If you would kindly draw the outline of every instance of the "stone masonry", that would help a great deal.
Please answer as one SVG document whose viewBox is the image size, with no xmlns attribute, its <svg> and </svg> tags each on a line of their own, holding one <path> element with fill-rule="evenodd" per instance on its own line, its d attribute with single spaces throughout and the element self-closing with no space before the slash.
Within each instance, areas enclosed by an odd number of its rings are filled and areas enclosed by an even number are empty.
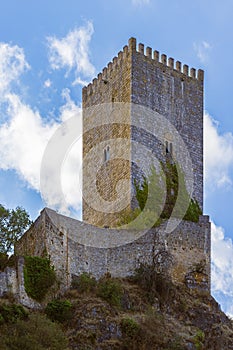
<svg viewBox="0 0 233 350">
<path fill-rule="evenodd" d="M 166 161 L 168 154 L 173 161 L 181 162 L 185 176 L 191 170 L 193 180 L 189 175 L 184 178 L 187 186 L 193 182 L 192 195 L 203 208 L 203 71 L 192 69 L 178 61 L 174 64 L 174 60 L 158 53 L 147 46 L 145 53 L 142 43 L 136 49 L 136 40 L 131 38 L 128 45 L 103 70 L 93 82 L 83 89 L 83 222 L 59 214 L 46 207 L 31 227 L 16 244 L 15 252 L 18 257 L 17 269 L 7 269 L 0 273 L 0 297 L 11 291 L 23 304 L 33 307 L 41 307 L 28 298 L 24 288 L 23 257 L 28 255 L 33 256 L 49 257 L 60 282 L 60 293 L 70 288 L 72 278 L 86 272 L 98 278 L 109 272 L 113 277 L 124 277 L 132 275 L 141 264 L 157 263 L 157 268 L 168 271 L 174 283 L 178 284 L 186 282 L 189 287 L 197 285 L 205 290 L 210 292 L 210 228 L 209 217 L 201 215 L 198 222 L 190 222 L 173 217 L 156 227 L 145 229 L 129 229 L 109 228 L 126 212 L 133 207 L 134 193 L 133 185 L 134 179 L 141 180 L 142 176 L 148 174 L 151 164 L 158 165 Z"/>
<path fill-rule="evenodd" d="M 207 291 L 210 287 L 210 225 L 208 216 L 201 216 L 198 223 L 181 221 L 172 233 L 167 232 L 167 222 L 158 227 L 142 233 L 136 230 L 132 231 L 103 228 L 99 228 L 59 214 L 53 210 L 45 208 L 33 225 L 18 242 L 16 246 L 16 253 L 20 256 L 30 255 L 35 256 L 48 256 L 55 269 L 61 284 L 61 290 L 66 290 L 70 285 L 73 276 L 77 276 L 84 272 L 90 273 L 98 279 L 107 272 L 116 277 L 126 277 L 134 274 L 135 270 L 142 263 L 152 264 L 154 257 L 166 252 L 165 256 L 169 258 L 170 263 L 168 267 L 174 283 L 184 283 L 186 275 L 197 272 L 195 267 L 201 265 Z M 164 260 L 161 264 L 165 266 L 169 262 Z"/>
<path fill-rule="evenodd" d="M 133 187 L 134 179 L 141 180 L 141 175 L 147 173 L 153 163 L 145 156 L 145 152 L 140 152 L 141 147 L 135 146 L 139 144 L 151 152 L 158 161 L 166 162 L 166 153 L 172 152 L 172 157 L 180 160 L 184 172 L 192 170 L 193 182 L 193 190 L 190 196 L 197 200 L 201 208 L 203 208 L 203 84 L 204 72 L 187 66 L 178 61 L 174 63 L 174 59 L 155 51 L 148 47 L 144 50 L 144 44 L 136 45 L 136 39 L 130 38 L 128 44 L 118 54 L 88 86 L 83 89 L 83 158 L 83 220 L 92 224 L 100 226 L 114 226 L 115 223 L 124 212 L 115 210 L 104 211 L 102 207 L 96 208 L 96 197 L 90 195 L 94 188 L 87 181 L 90 173 L 96 172 L 97 192 L 112 202 L 116 199 L 111 197 L 110 193 L 116 195 L 116 186 L 118 185 L 118 193 L 124 190 L 128 203 L 126 210 L 132 205 L 134 191 Z M 124 105 L 124 117 L 119 119 L 118 115 L 109 122 L 110 117 L 120 105 Z M 106 147 L 109 147 L 109 159 L 104 161 L 104 154 Z M 124 152 L 124 159 L 119 165 L 119 146 L 122 150 L 121 156 Z M 87 154 L 95 148 L 99 150 L 90 159 Z M 187 149 L 189 161 L 185 161 L 182 152 Z M 99 167 L 89 166 L 94 158 Z M 162 117 L 164 122 L 160 123 L 158 116 Z M 148 124 L 152 126 L 153 131 L 148 130 Z M 122 178 L 126 179 L 126 184 L 122 185 Z M 182 142 L 176 140 L 176 133 Z M 187 183 L 191 180 L 186 178 Z M 141 110 L 141 115 L 137 115 Z M 122 142 L 117 142 L 120 138 Z"/>
</svg>

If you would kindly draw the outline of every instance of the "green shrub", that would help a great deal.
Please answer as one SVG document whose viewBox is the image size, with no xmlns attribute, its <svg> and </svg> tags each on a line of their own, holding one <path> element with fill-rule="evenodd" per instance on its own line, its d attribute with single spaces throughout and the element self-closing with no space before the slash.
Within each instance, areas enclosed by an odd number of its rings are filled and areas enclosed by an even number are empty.
<svg viewBox="0 0 233 350">
<path fill-rule="evenodd" d="M 203 344 L 205 340 L 205 335 L 203 331 L 202 330 L 198 330 L 195 336 L 194 337 L 194 342 L 196 349 L 196 350 L 200 350 L 204 349 L 204 344 Z"/>
<path fill-rule="evenodd" d="M 17 321 L 15 320 L 21 319 L 25 319 L 28 317 L 28 313 L 27 312 L 23 307 L 23 306 L 16 304 L 4 304 L 0 305 L 0 323 L 13 323 Z"/>
<path fill-rule="evenodd" d="M 29 296 L 39 302 L 43 300 L 50 287 L 55 283 L 56 277 L 55 273 L 54 268 L 50 266 L 50 262 L 48 258 L 34 257 L 27 256 L 25 257 L 24 276 L 24 281 L 25 289 L 28 295 Z"/>
<path fill-rule="evenodd" d="M 11 267 L 12 268 L 16 267 L 17 257 L 15 255 L 11 255 L 9 258 L 8 255 L 6 253 L 0 252 L 0 271 L 5 271 L 3 270 L 7 267 Z"/>
<path fill-rule="evenodd" d="M 134 338 L 138 335 L 140 328 L 140 327 L 136 321 L 128 317 L 121 320 L 121 324 L 120 324 L 123 335 L 129 338 Z"/>
<path fill-rule="evenodd" d="M 89 274 L 85 272 L 78 276 L 73 278 L 71 287 L 78 290 L 80 293 L 89 292 L 93 291 L 95 288 L 97 283 L 94 277 L 93 277 Z"/>
<path fill-rule="evenodd" d="M 202 212 L 197 201 L 192 199 L 191 198 L 189 205 L 189 206 L 184 217 L 184 220 L 195 222 L 197 222 L 199 221 L 199 217 L 202 213 Z"/>
<path fill-rule="evenodd" d="M 68 341 L 61 329 L 59 325 L 46 318 L 46 317 L 40 314 L 36 313 L 30 315 L 28 320 L 17 320 L 17 322 L 7 327 L 1 327 L 0 329 L 1 343 L 0 347 L 4 350 L 68 350 Z"/>
<path fill-rule="evenodd" d="M 149 302 L 153 303 L 155 298 L 158 298 L 161 304 L 166 303 L 173 289 L 173 285 L 169 276 L 165 273 L 158 273 L 155 267 L 151 265 L 147 264 L 141 264 L 139 268 L 135 270 L 135 274 L 133 278 L 134 280 L 145 292 Z"/>
<path fill-rule="evenodd" d="M 123 295 L 123 292 L 121 284 L 116 280 L 114 280 L 110 278 L 103 278 L 98 282 L 97 291 L 97 295 L 108 302 L 109 302 L 109 304 L 113 306 L 120 307 Z"/>
<path fill-rule="evenodd" d="M 67 300 L 53 300 L 47 304 L 45 311 L 46 315 L 53 321 L 57 321 L 61 323 L 71 319 L 72 315 L 72 304 Z"/>
</svg>

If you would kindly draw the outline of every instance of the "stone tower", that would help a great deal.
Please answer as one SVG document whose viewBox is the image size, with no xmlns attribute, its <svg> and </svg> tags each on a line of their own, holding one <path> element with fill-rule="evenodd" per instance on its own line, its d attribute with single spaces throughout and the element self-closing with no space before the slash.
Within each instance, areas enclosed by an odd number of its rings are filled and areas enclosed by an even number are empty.
<svg viewBox="0 0 233 350">
<path fill-rule="evenodd" d="M 151 165 L 151 161 L 148 157 L 145 148 L 160 162 L 165 160 L 169 154 L 174 158 L 180 158 L 183 163 L 183 170 L 191 171 L 192 181 L 187 176 L 186 183 L 192 182 L 192 188 L 189 192 L 198 202 L 201 209 L 203 205 L 203 84 L 204 72 L 184 65 L 180 62 L 154 51 L 148 46 L 145 51 L 143 44 L 136 45 L 136 38 L 130 38 L 128 44 L 118 54 L 88 86 L 83 88 L 82 100 L 83 104 L 83 220 L 97 226 L 113 226 L 117 221 L 129 208 L 134 206 L 134 179 L 140 180 L 147 172 Z M 117 200 L 118 196 L 123 200 L 124 206 Z M 187 151 L 186 156 L 182 154 L 184 147 Z"/>
</svg>

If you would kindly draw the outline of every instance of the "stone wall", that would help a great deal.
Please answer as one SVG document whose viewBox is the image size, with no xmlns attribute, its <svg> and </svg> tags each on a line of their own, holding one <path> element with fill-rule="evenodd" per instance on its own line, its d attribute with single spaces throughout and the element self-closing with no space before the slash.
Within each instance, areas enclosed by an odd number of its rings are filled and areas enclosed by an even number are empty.
<svg viewBox="0 0 233 350">
<path fill-rule="evenodd" d="M 160 161 L 165 162 L 167 158 L 166 143 L 172 150 L 172 158 L 179 163 L 185 175 L 185 179 L 189 194 L 198 201 L 199 205 L 203 209 L 203 84 L 204 74 L 202 70 L 189 69 L 188 65 L 183 65 L 178 60 L 174 65 L 174 59 L 160 54 L 148 47 L 144 50 L 144 44 L 136 45 L 136 40 L 132 37 L 127 45 L 88 86 L 83 88 L 83 220 L 97 226 L 115 226 L 120 217 L 131 208 L 135 207 L 134 188 L 134 179 L 141 180 L 143 174 L 147 175 L 153 163 L 157 167 Z M 119 196 L 125 194 L 125 210 L 119 205 L 119 201 L 104 194 L 114 194 L 117 190 Z M 110 159 L 104 161 L 104 153 L 107 147 L 110 149 Z M 119 166 L 119 158 L 128 160 Z M 150 160 L 147 149 L 156 160 Z M 121 104 L 125 106 L 123 113 Z M 111 202 L 108 207 L 106 201 Z"/>
<path fill-rule="evenodd" d="M 17 263 L 15 268 L 6 267 L 4 271 L 0 272 L 0 297 L 14 297 L 15 301 L 20 303 L 25 306 L 30 308 L 39 309 L 41 308 L 41 304 L 31 299 L 27 294 L 25 290 L 24 283 L 24 258 L 19 256 L 17 258 Z M 38 248 L 39 248 L 40 244 L 37 244 Z"/>
<path fill-rule="evenodd" d="M 200 69 L 197 76 L 194 67 L 189 72 L 189 67 L 183 64 L 183 70 L 181 64 L 178 60 L 174 68 L 174 58 L 167 59 L 166 55 L 159 55 L 159 52 L 155 51 L 152 59 L 152 49 L 147 47 L 144 53 L 144 44 L 139 44 L 137 51 L 136 48 L 136 39 L 130 39 L 132 55 L 132 71 L 131 102 L 154 111 L 154 122 L 159 130 L 155 130 L 154 134 L 145 133 L 147 126 L 153 124 L 153 120 L 147 120 L 147 118 L 153 118 L 153 114 L 148 113 L 140 118 L 140 129 L 133 128 L 131 139 L 143 144 L 154 152 L 159 160 L 164 160 L 166 155 L 165 145 L 166 141 L 173 144 L 172 155 L 175 159 L 179 158 L 179 154 L 183 152 L 182 145 L 187 147 L 192 162 L 194 181 L 193 199 L 196 198 L 201 208 L 203 208 L 203 81 L 204 73 Z M 163 124 L 159 124 L 157 113 L 165 118 Z M 184 173 L 186 164 L 182 160 L 182 155 L 179 162 L 184 168 Z M 174 129 L 180 137 L 177 141 L 174 131 Z M 136 157 L 132 149 L 132 160 Z M 180 138 L 184 141 L 184 145 L 179 142 Z M 155 136 L 159 137 L 156 143 Z M 135 118 L 133 112 L 131 118 Z M 167 122 L 171 122 L 171 128 Z"/>
<path fill-rule="evenodd" d="M 9 293 L 16 294 L 17 292 L 17 276 L 16 269 L 14 268 L 6 267 L 6 268 L 4 271 L 0 272 L 0 297 L 1 297 Z"/>
<path fill-rule="evenodd" d="M 98 74 L 98 79 L 93 79 L 93 82 L 83 89 L 82 97 L 83 111 L 83 216 L 83 220 L 97 226 L 112 226 L 124 212 L 128 211 L 130 204 L 130 185 L 126 186 L 124 181 L 130 181 L 130 144 L 126 141 L 130 139 L 130 109 L 125 117 L 125 124 L 111 123 L 105 119 L 108 113 L 108 107 L 112 108 L 114 103 L 119 102 L 129 103 L 131 98 L 130 92 L 131 78 L 131 60 L 127 45 L 104 69 L 102 73 Z M 118 205 L 112 195 L 116 197 L 116 187 L 118 192 L 124 193 L 127 204 L 123 209 L 116 208 Z M 107 162 L 104 158 L 104 152 L 110 146 L 111 158 L 117 159 L 113 162 Z M 107 112 L 104 107 L 100 110 L 91 107 L 108 103 Z M 93 173 L 97 177 L 92 181 L 87 182 Z M 104 211 L 100 200 L 104 201 L 107 207 Z M 92 150 L 91 159 L 87 154 Z M 117 140 L 126 140 L 123 142 L 117 142 Z M 109 202 L 109 207 L 106 203 Z"/>
<path fill-rule="evenodd" d="M 168 260 L 172 262 L 169 268 L 172 278 L 175 283 L 183 283 L 186 275 L 194 271 L 197 265 L 203 264 L 203 272 L 207 277 L 207 284 L 210 289 L 210 224 L 207 216 L 201 216 L 198 223 L 183 221 L 180 222 L 175 229 L 170 232 L 167 222 L 157 228 L 153 228 L 145 232 L 133 230 L 131 231 L 127 230 L 103 229 L 61 215 L 50 209 L 46 208 L 42 212 L 38 220 L 43 226 L 43 230 L 41 225 L 36 226 L 46 235 L 46 250 L 62 283 L 60 288 L 65 290 L 70 285 L 72 276 L 87 272 L 98 278 L 109 272 L 112 276 L 121 277 L 132 275 L 137 267 L 142 263 L 152 264 L 154 257 L 161 255 L 161 266 L 166 265 Z M 18 243 L 16 248 L 18 254 L 23 255 L 30 252 L 43 251 L 40 247 L 41 241 L 33 240 L 30 250 L 25 251 L 25 247 L 24 242 L 27 241 L 27 236 L 33 234 L 29 230 L 21 239 Z M 173 220 L 170 225 L 177 225 L 176 220 Z M 167 258 L 169 255 L 169 259 L 163 260 L 163 252 Z M 40 231 L 36 234 L 40 235 Z"/>
</svg>

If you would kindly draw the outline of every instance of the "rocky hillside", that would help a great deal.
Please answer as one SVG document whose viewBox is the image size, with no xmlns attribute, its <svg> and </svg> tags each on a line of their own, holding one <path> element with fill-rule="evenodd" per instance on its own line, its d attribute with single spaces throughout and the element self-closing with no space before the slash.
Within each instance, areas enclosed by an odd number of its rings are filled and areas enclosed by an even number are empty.
<svg viewBox="0 0 233 350">
<path fill-rule="evenodd" d="M 106 276 L 97 282 L 87 274 L 82 275 L 74 280 L 72 287 L 62 298 L 52 300 L 43 311 L 31 311 L 16 305 L 9 295 L 1 299 L 0 310 L 0 322 L 1 350 L 42 350 L 46 349 L 55 350 L 92 350 L 138 349 L 142 350 L 165 349 L 196 349 L 223 350 L 233 349 L 233 323 L 220 309 L 218 304 L 207 292 L 200 288 L 187 286 L 174 286 L 168 277 L 151 271 L 149 267 L 145 267 L 138 272 L 134 278 L 121 280 Z"/>
</svg>

